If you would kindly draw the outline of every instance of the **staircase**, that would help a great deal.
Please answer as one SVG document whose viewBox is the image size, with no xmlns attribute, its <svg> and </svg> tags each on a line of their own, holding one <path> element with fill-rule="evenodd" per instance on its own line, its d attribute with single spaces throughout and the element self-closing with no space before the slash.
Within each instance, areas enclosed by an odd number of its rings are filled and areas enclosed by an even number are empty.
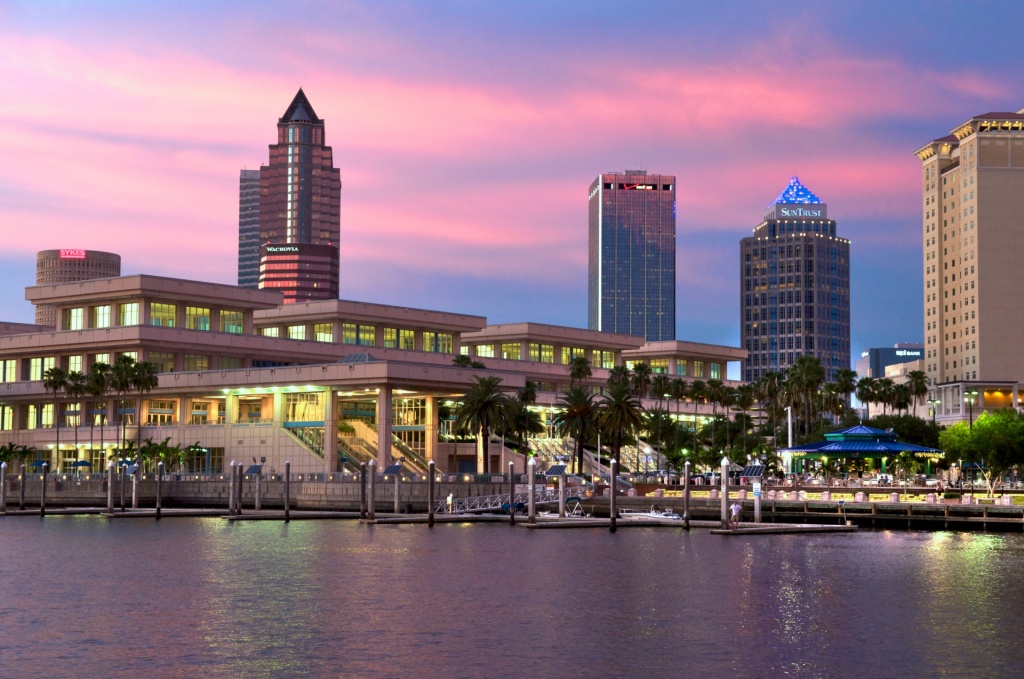
<svg viewBox="0 0 1024 679">
<path fill-rule="evenodd" d="M 409 447 L 392 433 L 391 450 L 391 455 L 394 460 L 403 459 L 405 467 L 415 472 L 424 473 L 428 471 L 428 462 L 422 454 Z M 348 439 L 354 439 L 361 441 L 371 458 L 375 459 L 378 441 L 378 434 L 376 426 L 361 418 L 354 418 L 344 420 L 355 432 L 355 437 L 344 437 Z"/>
</svg>

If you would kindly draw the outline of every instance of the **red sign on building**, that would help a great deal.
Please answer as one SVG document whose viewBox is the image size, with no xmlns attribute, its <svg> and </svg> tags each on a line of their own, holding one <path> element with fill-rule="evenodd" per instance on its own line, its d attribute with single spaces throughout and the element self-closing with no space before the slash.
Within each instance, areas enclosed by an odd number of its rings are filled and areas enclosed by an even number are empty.
<svg viewBox="0 0 1024 679">
<path fill-rule="evenodd" d="M 83 249 L 60 249 L 60 253 L 59 255 L 60 259 L 86 259 L 86 251 Z"/>
</svg>

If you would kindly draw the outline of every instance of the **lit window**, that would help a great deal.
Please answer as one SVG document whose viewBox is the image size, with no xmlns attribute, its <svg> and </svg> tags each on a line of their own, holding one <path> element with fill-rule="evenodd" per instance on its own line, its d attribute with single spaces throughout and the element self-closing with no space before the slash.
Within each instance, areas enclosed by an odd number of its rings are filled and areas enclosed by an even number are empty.
<svg viewBox="0 0 1024 679">
<path fill-rule="evenodd" d="M 280 336 L 279 329 L 278 327 L 265 327 L 260 330 L 261 335 L 265 337 L 272 337 L 276 338 Z"/>
<path fill-rule="evenodd" d="M 176 305 L 164 303 L 151 302 L 150 311 L 150 324 L 154 326 L 169 327 L 174 327 L 176 322 Z"/>
<path fill-rule="evenodd" d="M 111 307 L 108 305 L 93 307 L 92 312 L 92 328 L 105 328 L 110 327 L 110 317 Z"/>
<path fill-rule="evenodd" d="M 84 326 L 84 308 L 72 308 L 64 310 L 64 317 L 63 330 L 81 330 Z"/>
<path fill-rule="evenodd" d="M 305 325 L 290 325 L 287 329 L 288 338 L 294 340 L 305 340 L 306 336 L 306 329 Z"/>
<path fill-rule="evenodd" d="M 188 329 L 206 331 L 210 331 L 210 312 L 209 308 L 186 306 L 186 312 L 185 327 Z"/>
<path fill-rule="evenodd" d="M 222 310 L 220 313 L 220 331 L 225 333 L 240 334 L 243 332 L 243 313 L 239 311 Z"/>
<path fill-rule="evenodd" d="M 317 324 L 314 324 L 313 328 L 314 340 L 318 342 L 333 342 L 333 324 L 329 323 L 321 323 Z"/>
</svg>

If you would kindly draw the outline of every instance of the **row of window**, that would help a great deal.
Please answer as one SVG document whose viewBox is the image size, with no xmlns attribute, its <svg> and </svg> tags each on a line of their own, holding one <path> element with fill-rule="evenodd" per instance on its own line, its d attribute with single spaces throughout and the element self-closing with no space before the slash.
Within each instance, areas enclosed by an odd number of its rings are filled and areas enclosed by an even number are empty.
<svg viewBox="0 0 1024 679">
<path fill-rule="evenodd" d="M 167 327 L 176 327 L 183 321 L 187 329 L 210 331 L 213 315 L 209 307 L 185 306 L 183 319 L 179 318 L 179 305 L 159 302 L 149 302 L 149 325 Z M 221 310 L 217 314 L 217 326 L 220 332 L 239 334 L 243 333 L 243 311 Z M 114 305 L 99 305 L 88 308 L 90 328 L 109 328 L 112 324 Z M 140 325 L 140 302 L 126 302 L 116 306 L 118 326 Z M 86 328 L 86 307 L 64 309 L 61 328 L 65 330 L 81 330 Z"/>
<path fill-rule="evenodd" d="M 377 346 L 377 326 L 353 323 L 340 323 L 340 337 L 335 339 L 335 323 L 316 323 L 309 326 L 301 324 L 283 326 L 284 335 L 281 327 L 271 326 L 260 328 L 259 333 L 265 337 L 283 337 L 294 340 L 310 340 L 329 343 L 337 341 L 342 344 L 364 346 Z M 395 349 L 416 350 L 416 331 L 400 328 L 384 327 L 381 347 Z M 422 331 L 423 351 L 443 353 L 452 353 L 454 346 L 454 335 L 449 333 Z"/>
</svg>

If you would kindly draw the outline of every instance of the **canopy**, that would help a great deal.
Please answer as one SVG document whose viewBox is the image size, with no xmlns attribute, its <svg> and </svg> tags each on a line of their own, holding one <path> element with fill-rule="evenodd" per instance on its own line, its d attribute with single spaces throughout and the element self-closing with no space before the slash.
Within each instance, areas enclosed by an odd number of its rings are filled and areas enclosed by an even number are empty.
<svg viewBox="0 0 1024 679">
<path fill-rule="evenodd" d="M 898 441 L 894 432 L 859 425 L 847 429 L 825 434 L 826 440 L 779 450 L 780 453 L 791 453 L 800 457 L 813 458 L 827 457 L 842 458 L 870 458 L 891 457 L 903 452 L 910 452 L 917 455 L 933 457 L 943 455 L 941 450 Z"/>
</svg>

